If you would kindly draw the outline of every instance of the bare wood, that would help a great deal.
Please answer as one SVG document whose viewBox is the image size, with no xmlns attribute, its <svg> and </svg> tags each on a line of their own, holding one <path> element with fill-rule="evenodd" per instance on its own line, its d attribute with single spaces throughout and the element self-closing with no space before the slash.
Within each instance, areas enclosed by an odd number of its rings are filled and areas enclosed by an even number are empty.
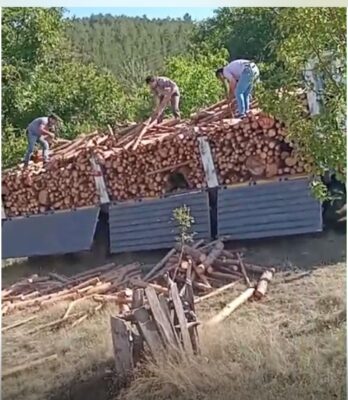
<svg viewBox="0 0 348 400">
<path fill-rule="evenodd" d="M 175 283 L 171 285 L 170 289 L 170 293 L 174 306 L 175 311 L 179 322 L 181 334 L 182 336 L 184 348 L 189 355 L 193 354 L 192 344 L 191 341 L 187 325 L 187 321 L 185 315 L 182 304 L 177 287 L 176 283 Z"/>
<path fill-rule="evenodd" d="M 177 250 L 173 248 L 167 253 L 165 257 L 164 257 L 147 273 L 143 279 L 144 279 L 145 282 L 147 280 L 163 267 L 170 257 L 174 255 L 176 251 Z"/>
<path fill-rule="evenodd" d="M 137 308 L 142 307 L 144 304 L 144 289 L 140 288 L 141 289 L 136 289 L 133 291 L 133 295 L 131 307 L 133 310 Z"/>
<path fill-rule="evenodd" d="M 224 246 L 223 242 L 219 241 L 218 241 L 208 255 L 204 261 L 204 265 L 207 266 L 211 266 L 215 259 L 216 259 L 220 256 L 224 248 Z"/>
<path fill-rule="evenodd" d="M 132 149 L 134 152 L 137 148 L 141 140 L 149 128 L 150 129 L 153 125 L 157 124 L 157 120 L 156 119 L 150 123 L 148 119 L 143 125 L 144 125 L 133 145 Z"/>
<path fill-rule="evenodd" d="M 173 165 L 159 169 L 146 173 L 146 176 L 150 176 L 155 174 L 169 171 L 173 171 L 183 166 L 190 164 L 190 161 L 186 161 L 175 165 Z"/>
<path fill-rule="evenodd" d="M 213 160 L 209 143 L 206 137 L 200 137 L 199 139 L 198 137 L 199 147 L 200 153 L 203 166 L 205 173 L 206 182 L 209 188 L 217 187 L 219 183 L 217 177 L 215 168 Z"/>
<path fill-rule="evenodd" d="M 241 257 L 239 253 L 237 253 L 237 256 L 241 270 L 247 285 L 248 285 L 250 288 L 251 284 L 250 280 L 246 272 L 246 270 L 243 262 Z"/>
<path fill-rule="evenodd" d="M 229 289 L 234 287 L 236 284 L 240 282 L 240 280 L 238 280 L 230 283 L 217 289 L 210 293 L 199 297 L 194 300 L 194 304 L 199 303 L 217 295 Z"/>
<path fill-rule="evenodd" d="M 267 267 L 264 267 L 252 264 L 246 263 L 245 264 L 245 268 L 249 271 L 255 273 L 261 273 L 261 274 L 267 270 Z"/>
<path fill-rule="evenodd" d="M 154 289 L 156 292 L 161 293 L 168 294 L 168 288 L 152 283 L 148 283 L 137 279 L 138 280 L 131 280 L 132 284 L 140 288 L 144 288 L 145 289 L 149 287 Z"/>
<path fill-rule="evenodd" d="M 210 267 L 209 274 L 210 276 L 219 280 L 224 280 L 235 281 L 236 279 L 240 279 L 239 278 L 238 274 L 237 276 L 231 273 L 227 273 L 223 272 L 215 271 Z"/>
<path fill-rule="evenodd" d="M 115 317 L 111 316 L 111 329 L 115 363 L 115 368 L 118 379 L 123 383 L 127 382 L 129 375 L 132 371 L 134 367 L 133 362 L 133 357 L 131 344 L 129 338 L 130 334 L 126 324 L 122 319 Z"/>
<path fill-rule="evenodd" d="M 182 248 L 183 253 L 190 256 L 196 262 L 200 263 L 205 261 L 206 257 L 206 255 L 202 253 L 199 249 L 196 249 L 187 245 L 183 245 Z M 176 247 L 177 251 L 179 249 L 181 249 L 181 247 L 182 246 L 178 245 Z"/>
<path fill-rule="evenodd" d="M 56 320 L 50 322 L 39 326 L 25 333 L 28 335 L 34 334 L 47 328 L 51 328 L 66 322 L 74 318 L 79 315 L 81 315 L 81 313 L 79 314 L 75 314 L 67 316 L 69 317 L 64 318 L 60 318 Z"/>
<path fill-rule="evenodd" d="M 155 291 L 154 287 L 148 287 L 144 290 L 149 303 L 156 324 L 162 337 L 166 344 L 170 347 L 176 348 L 178 344 L 174 335 L 172 326 L 171 321 L 169 321 L 160 304 Z"/>
<path fill-rule="evenodd" d="M 88 313 L 85 313 L 85 314 L 81 316 L 81 317 L 74 321 L 72 325 L 71 326 L 72 328 L 79 324 L 88 318 Z M 98 305 L 101 306 L 103 305 Z M 96 309 L 97 311 L 97 308 Z"/>
<path fill-rule="evenodd" d="M 136 320 L 139 330 L 143 336 L 145 341 L 149 347 L 152 354 L 156 359 L 163 351 L 163 345 L 155 323 L 151 318 L 150 320 L 150 315 L 148 311 L 143 307 L 136 309 L 133 313 Z"/>
<path fill-rule="evenodd" d="M 27 370 L 28 369 L 34 368 L 38 366 L 49 362 L 56 361 L 58 360 L 58 355 L 56 354 L 52 354 L 52 355 L 36 360 L 17 366 L 6 370 L 2 371 L 2 378 L 5 378 L 22 372 Z"/>
<path fill-rule="evenodd" d="M 62 283 L 68 283 L 70 281 L 69 278 L 66 277 L 56 273 L 49 273 L 48 275 L 52 278 L 57 280 Z"/>
<path fill-rule="evenodd" d="M 37 318 L 37 315 L 35 315 L 28 318 L 17 322 L 10 325 L 4 326 L 1 331 L 4 332 L 5 332 L 11 329 L 15 328 L 19 326 L 21 326 Z"/>
<path fill-rule="evenodd" d="M 260 299 L 266 294 L 268 286 L 268 284 L 272 279 L 275 272 L 274 268 L 269 270 L 265 271 L 262 275 L 258 283 L 254 294 L 255 298 Z"/>
<path fill-rule="evenodd" d="M 235 299 L 224 307 L 221 311 L 209 320 L 207 321 L 206 325 L 209 326 L 215 325 L 223 321 L 233 312 L 241 305 L 253 296 L 255 289 L 253 288 L 248 288 L 248 289 Z"/>
</svg>

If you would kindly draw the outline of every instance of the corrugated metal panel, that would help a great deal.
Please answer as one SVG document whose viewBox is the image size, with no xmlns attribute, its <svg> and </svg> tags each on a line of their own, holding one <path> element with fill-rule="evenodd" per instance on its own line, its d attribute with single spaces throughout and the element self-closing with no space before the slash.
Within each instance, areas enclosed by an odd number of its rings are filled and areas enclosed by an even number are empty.
<svg viewBox="0 0 348 400">
<path fill-rule="evenodd" d="M 228 236 L 232 239 L 238 240 L 287 235 L 317 232 L 322 231 L 322 212 L 320 202 L 312 197 L 307 179 L 294 179 L 294 180 L 263 183 L 252 186 L 219 189 L 218 196 L 218 236 Z"/>
<path fill-rule="evenodd" d="M 12 258 L 36 256 L 70 253 L 89 249 L 92 243 L 99 213 L 99 207 L 91 207 L 71 211 L 63 211 L 50 214 L 29 216 L 10 219 L 3 222 L 2 231 L 2 259 Z"/>
<path fill-rule="evenodd" d="M 209 201 L 207 192 L 191 192 L 172 196 L 164 198 L 121 203 L 110 205 L 109 210 L 110 248 L 111 253 L 169 248 L 175 245 L 177 236 L 179 232 L 177 224 L 173 219 L 173 210 L 179 207 L 186 205 L 190 210 L 190 215 L 194 218 L 194 222 L 192 226 L 192 232 L 196 233 L 194 239 L 210 238 L 210 224 Z"/>
</svg>

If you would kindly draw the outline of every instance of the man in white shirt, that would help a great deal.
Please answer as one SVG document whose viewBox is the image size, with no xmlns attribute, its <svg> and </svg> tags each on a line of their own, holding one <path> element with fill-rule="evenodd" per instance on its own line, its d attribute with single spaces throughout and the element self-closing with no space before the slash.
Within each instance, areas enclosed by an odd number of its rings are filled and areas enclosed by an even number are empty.
<svg viewBox="0 0 348 400">
<path fill-rule="evenodd" d="M 27 133 L 28 145 L 24 160 L 24 166 L 27 167 L 29 163 L 30 158 L 34 150 L 35 144 L 39 143 L 42 148 L 43 152 L 44 163 L 47 163 L 49 158 L 49 146 L 47 141 L 42 136 L 49 136 L 54 139 L 55 135 L 48 129 L 54 128 L 58 121 L 58 117 L 53 114 L 47 117 L 39 117 L 35 119 L 28 125 L 26 133 Z"/>
<path fill-rule="evenodd" d="M 258 80 L 260 75 L 259 70 L 255 63 L 244 59 L 238 59 L 233 61 L 224 67 L 220 68 L 216 71 L 216 77 L 223 82 L 228 81 L 229 89 L 229 98 L 231 99 L 234 94 L 235 96 L 239 113 L 238 117 L 243 118 L 249 110 L 249 104 L 254 82 Z"/>
<path fill-rule="evenodd" d="M 166 106 L 170 100 L 172 111 L 176 119 L 180 119 L 180 112 L 179 108 L 180 96 L 180 92 L 178 87 L 176 83 L 170 79 L 166 77 L 149 76 L 146 78 L 146 82 L 149 86 L 155 97 L 156 103 L 156 108 L 153 114 L 153 120 L 156 116 L 158 123 L 162 122 L 163 118 L 164 110 Z"/>
</svg>

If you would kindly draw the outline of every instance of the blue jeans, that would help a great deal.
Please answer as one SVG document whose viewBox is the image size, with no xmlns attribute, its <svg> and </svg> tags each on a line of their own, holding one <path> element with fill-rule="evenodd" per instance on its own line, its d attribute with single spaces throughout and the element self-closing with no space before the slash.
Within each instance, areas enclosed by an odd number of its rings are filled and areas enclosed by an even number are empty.
<svg viewBox="0 0 348 400">
<path fill-rule="evenodd" d="M 49 147 L 48 142 L 41 137 L 31 132 L 27 131 L 27 135 L 28 143 L 27 151 L 25 155 L 24 162 L 25 165 L 28 165 L 31 156 L 34 150 L 36 142 L 37 143 L 39 143 L 42 148 L 44 161 L 47 162 L 48 160 L 49 151 Z"/>
<path fill-rule="evenodd" d="M 236 86 L 235 91 L 235 95 L 237 103 L 238 111 L 240 115 L 245 115 L 249 110 L 250 99 L 253 86 L 254 73 L 250 65 L 246 65 L 244 69 Z"/>
</svg>

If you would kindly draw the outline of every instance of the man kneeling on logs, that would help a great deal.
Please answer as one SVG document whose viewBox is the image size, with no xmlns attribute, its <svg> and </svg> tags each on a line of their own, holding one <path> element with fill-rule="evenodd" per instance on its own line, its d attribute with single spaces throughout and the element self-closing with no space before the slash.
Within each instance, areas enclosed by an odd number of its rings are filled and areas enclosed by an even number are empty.
<svg viewBox="0 0 348 400">
<path fill-rule="evenodd" d="M 165 108 L 168 104 L 170 100 L 171 104 L 171 108 L 175 118 L 180 119 L 180 112 L 179 108 L 180 94 L 179 89 L 176 83 L 168 78 L 164 77 L 149 76 L 146 78 L 146 82 L 149 86 L 155 97 L 156 103 L 156 107 L 151 119 L 153 120 L 157 118 L 157 122 L 160 123 L 163 121 L 163 117 Z"/>
<path fill-rule="evenodd" d="M 28 166 L 30 158 L 34 150 L 36 142 L 38 142 L 42 148 L 43 153 L 44 165 L 49 161 L 49 145 L 47 141 L 42 136 L 48 136 L 54 139 L 56 135 L 49 130 L 54 130 L 54 129 L 58 121 L 58 116 L 52 114 L 47 117 L 39 117 L 33 120 L 28 126 L 26 131 L 28 143 L 28 145 L 24 160 L 24 165 L 25 169 Z"/>
</svg>

